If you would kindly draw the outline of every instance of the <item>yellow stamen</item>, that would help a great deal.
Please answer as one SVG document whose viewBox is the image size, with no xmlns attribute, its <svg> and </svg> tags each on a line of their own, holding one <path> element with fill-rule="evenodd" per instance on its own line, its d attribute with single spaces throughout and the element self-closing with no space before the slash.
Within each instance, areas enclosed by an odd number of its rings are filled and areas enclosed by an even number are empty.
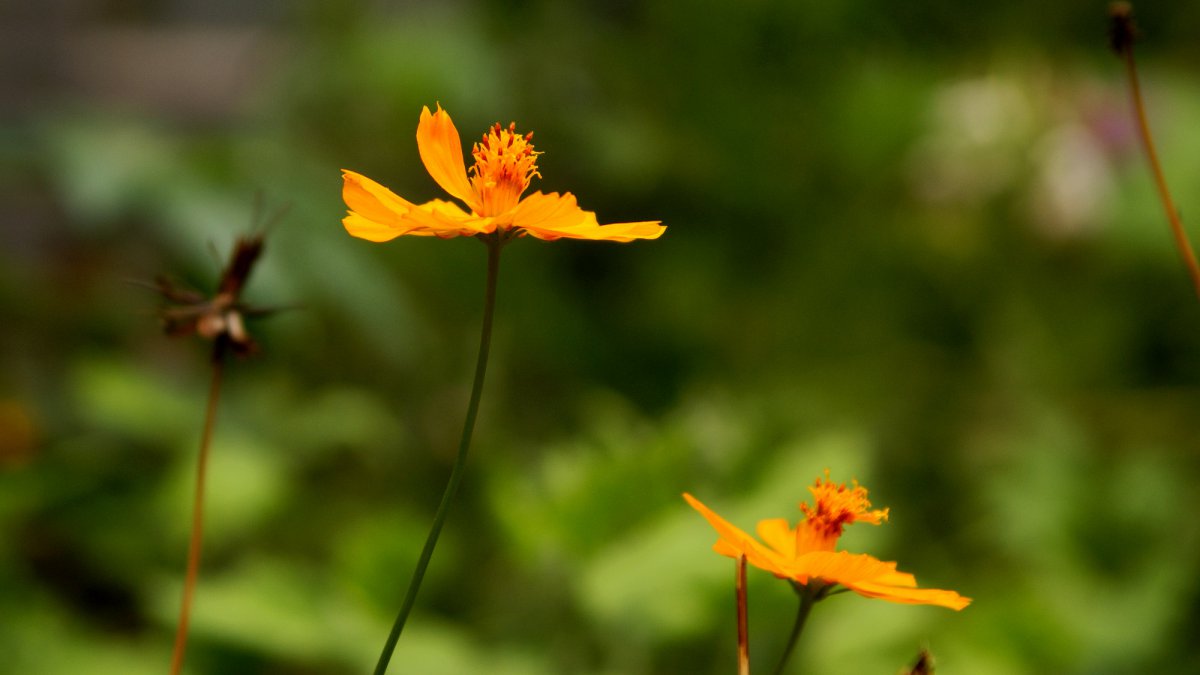
<svg viewBox="0 0 1200 675">
<path fill-rule="evenodd" d="M 867 497 L 867 490 L 854 481 L 852 489 L 843 484 L 836 484 L 829 480 L 827 472 L 825 480 L 818 478 L 814 485 L 809 488 L 814 498 L 814 508 L 803 502 L 799 506 L 806 518 L 797 528 L 797 543 L 818 550 L 832 551 L 845 526 L 857 522 L 877 524 L 888 519 L 888 510 L 869 510 L 871 505 Z"/>
<path fill-rule="evenodd" d="M 540 177 L 536 164 L 536 156 L 542 153 L 534 151 L 531 141 L 533 132 L 520 136 L 515 132 L 515 122 L 504 128 L 497 122 L 483 137 L 481 142 L 475 143 L 472 152 L 475 162 L 470 169 L 472 185 L 477 197 L 482 216 L 494 216 L 503 214 L 515 207 L 534 176 Z"/>
</svg>

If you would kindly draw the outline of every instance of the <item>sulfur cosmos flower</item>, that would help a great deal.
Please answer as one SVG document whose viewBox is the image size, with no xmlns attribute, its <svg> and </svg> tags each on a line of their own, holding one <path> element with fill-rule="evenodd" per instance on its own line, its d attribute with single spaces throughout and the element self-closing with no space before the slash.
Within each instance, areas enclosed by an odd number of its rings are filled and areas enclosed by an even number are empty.
<svg viewBox="0 0 1200 675">
<path fill-rule="evenodd" d="M 460 137 L 448 113 L 439 106 L 436 114 L 423 107 L 417 130 L 417 144 L 422 161 L 433 179 L 450 195 L 466 205 L 466 210 L 453 202 L 435 199 L 421 204 L 409 202 L 378 183 L 356 172 L 343 169 L 343 197 L 350 211 L 342 221 L 350 235 L 379 243 L 405 234 L 443 237 L 489 235 L 497 232 L 501 238 L 529 235 L 545 240 L 568 238 L 625 242 L 659 237 L 666 229 L 657 221 L 649 221 L 599 225 L 595 213 L 581 209 L 572 193 L 544 193 L 537 191 L 523 197 L 533 177 L 540 177 L 536 162 L 539 153 L 532 148 L 532 134 L 518 134 L 513 123 L 506 128 L 497 123 L 472 148 L 473 163 L 468 174 L 464 161 Z"/>
<path fill-rule="evenodd" d="M 932 604 L 959 610 L 970 604 L 970 599 L 948 590 L 918 588 L 913 575 L 897 571 L 896 563 L 882 561 L 868 555 L 834 550 L 845 526 L 858 522 L 879 524 L 887 519 L 888 510 L 871 510 L 866 490 L 855 482 L 852 487 L 831 482 L 826 474 L 825 480 L 819 479 L 809 489 L 814 499 L 814 506 L 800 503 L 804 518 L 793 528 L 782 518 L 759 521 L 757 529 L 761 542 L 734 526 L 686 492 L 684 497 L 692 507 L 699 511 L 720 535 L 714 549 L 717 553 L 734 558 L 744 555 L 748 563 L 803 586 L 816 582 L 825 585 L 840 585 L 863 596 L 910 604 Z"/>
</svg>

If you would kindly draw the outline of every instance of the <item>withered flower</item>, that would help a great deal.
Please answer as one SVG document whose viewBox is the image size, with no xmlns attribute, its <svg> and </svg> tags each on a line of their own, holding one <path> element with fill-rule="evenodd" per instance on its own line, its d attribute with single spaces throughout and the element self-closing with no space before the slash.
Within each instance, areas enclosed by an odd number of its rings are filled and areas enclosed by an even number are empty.
<svg viewBox="0 0 1200 675">
<path fill-rule="evenodd" d="M 159 314 L 166 334 L 172 337 L 195 334 L 215 342 L 215 354 L 221 354 L 226 346 L 241 357 L 257 352 L 258 346 L 246 330 L 245 318 L 267 315 L 275 310 L 249 306 L 241 300 L 241 293 L 254 265 L 261 256 L 264 246 L 264 235 L 257 234 L 238 238 L 228 263 L 221 274 L 215 296 L 208 298 L 195 290 L 179 285 L 163 275 L 156 277 L 154 286 L 166 302 Z"/>
</svg>

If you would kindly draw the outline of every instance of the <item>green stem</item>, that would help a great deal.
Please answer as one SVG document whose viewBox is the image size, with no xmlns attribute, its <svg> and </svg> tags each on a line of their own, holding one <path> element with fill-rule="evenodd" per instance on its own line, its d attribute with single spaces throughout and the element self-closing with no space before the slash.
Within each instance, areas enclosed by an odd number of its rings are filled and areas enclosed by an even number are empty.
<svg viewBox="0 0 1200 675">
<path fill-rule="evenodd" d="M 821 585 L 820 582 L 814 580 L 808 585 L 795 584 L 796 589 L 800 602 L 796 618 L 785 649 L 774 671 L 774 675 L 782 675 L 801 634 L 811 610 L 815 604 L 826 596 L 830 587 Z"/>
<path fill-rule="evenodd" d="M 475 373 L 463 430 L 455 462 L 447 485 L 406 593 L 403 603 L 390 632 L 374 671 L 374 675 L 383 675 L 386 671 L 392 655 L 412 608 L 450 507 L 461 484 L 477 414 L 489 355 L 499 263 L 500 250 L 505 239 L 496 235 L 480 239 L 487 245 L 488 256 L 484 311 Z"/>
</svg>

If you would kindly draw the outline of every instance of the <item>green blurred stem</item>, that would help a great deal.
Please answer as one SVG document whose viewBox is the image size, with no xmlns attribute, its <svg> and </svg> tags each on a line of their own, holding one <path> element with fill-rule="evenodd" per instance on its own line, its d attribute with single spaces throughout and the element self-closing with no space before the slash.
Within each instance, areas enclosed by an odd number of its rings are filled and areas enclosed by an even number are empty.
<svg viewBox="0 0 1200 675">
<path fill-rule="evenodd" d="M 801 634 L 812 609 L 815 604 L 826 597 L 833 588 L 831 585 L 826 585 L 811 579 L 809 585 L 793 583 L 800 601 L 797 614 L 785 649 L 774 671 L 774 675 L 782 675 Z"/>
<path fill-rule="evenodd" d="M 450 508 L 461 484 L 479 405 L 490 349 L 500 252 L 507 238 L 498 232 L 480 237 L 487 247 L 488 255 L 484 311 L 475 373 L 463 430 L 455 462 L 448 482 L 423 549 L 419 558 L 400 610 L 385 644 L 374 672 L 375 675 L 383 675 L 386 671 L 395 648 L 412 608 Z"/>
</svg>

